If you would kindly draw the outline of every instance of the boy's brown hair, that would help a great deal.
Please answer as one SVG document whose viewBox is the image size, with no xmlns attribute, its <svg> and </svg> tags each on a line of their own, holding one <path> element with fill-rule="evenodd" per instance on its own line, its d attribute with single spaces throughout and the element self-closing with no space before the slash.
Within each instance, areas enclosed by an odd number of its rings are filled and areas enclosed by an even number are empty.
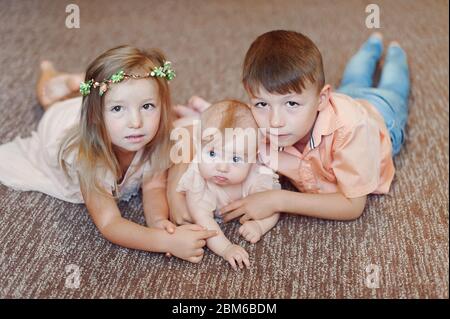
<svg viewBox="0 0 450 319">
<path fill-rule="evenodd" d="M 293 31 L 277 30 L 265 33 L 259 36 L 251 45 L 246 54 L 243 67 L 243 77 L 242 79 L 244 87 L 250 95 L 254 96 L 261 84 L 269 93 L 287 94 L 291 92 L 301 93 L 308 83 L 315 85 L 319 93 L 325 83 L 322 58 L 321 53 L 313 42 L 306 36 L 300 33 Z"/>
</svg>

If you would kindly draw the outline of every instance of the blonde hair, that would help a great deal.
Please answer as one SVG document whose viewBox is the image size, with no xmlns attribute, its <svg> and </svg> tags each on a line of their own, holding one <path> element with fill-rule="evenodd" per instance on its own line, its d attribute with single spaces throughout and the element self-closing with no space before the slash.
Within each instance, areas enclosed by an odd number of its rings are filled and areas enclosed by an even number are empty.
<svg viewBox="0 0 450 319">
<path fill-rule="evenodd" d="M 117 181 L 122 175 L 118 161 L 113 151 L 112 145 L 104 121 L 104 96 L 99 96 L 98 89 L 92 89 L 90 94 L 83 97 L 79 125 L 75 125 L 66 135 L 60 148 L 58 158 L 60 164 L 67 175 L 67 170 L 64 160 L 65 156 L 73 150 L 77 155 L 76 160 L 77 166 L 83 174 L 79 174 L 81 186 L 88 192 L 92 191 L 111 196 L 100 184 L 97 169 L 98 164 L 102 164 L 113 173 Z M 130 73 L 138 69 L 144 72 L 151 72 L 154 67 L 162 66 L 166 60 L 164 54 L 156 49 L 146 51 L 127 45 L 123 45 L 111 49 L 98 56 L 87 68 L 85 81 L 92 79 L 98 82 L 108 78 L 121 69 L 126 73 Z M 151 168 L 150 174 L 162 172 L 169 168 L 170 164 L 169 153 L 172 144 L 169 138 L 173 120 L 170 92 L 167 80 L 154 76 L 151 80 L 157 83 L 159 99 L 161 106 L 161 113 L 158 131 L 153 139 L 145 147 L 138 166 L 143 165 L 146 160 L 150 160 Z"/>
<path fill-rule="evenodd" d="M 252 145 L 251 142 L 255 142 L 254 147 L 258 147 L 256 143 L 258 136 L 258 126 L 248 106 L 240 101 L 234 100 L 225 100 L 220 102 L 219 102 L 212 105 L 202 112 L 200 119 L 201 121 L 202 130 L 201 137 L 202 147 L 207 143 L 215 139 L 217 131 L 221 132 L 222 142 L 222 146 L 226 143 L 225 139 L 227 138 L 226 129 L 244 129 L 244 138 L 247 137 L 246 150 Z M 208 132 L 205 131 L 212 128 L 212 130 Z M 250 133 L 251 135 L 246 135 Z"/>
<path fill-rule="evenodd" d="M 207 128 L 214 127 L 218 129 L 223 133 L 226 128 L 258 128 L 257 124 L 249 108 L 245 103 L 235 100 L 225 100 L 214 104 L 201 113 L 200 121 L 201 121 L 202 128 Z"/>
</svg>

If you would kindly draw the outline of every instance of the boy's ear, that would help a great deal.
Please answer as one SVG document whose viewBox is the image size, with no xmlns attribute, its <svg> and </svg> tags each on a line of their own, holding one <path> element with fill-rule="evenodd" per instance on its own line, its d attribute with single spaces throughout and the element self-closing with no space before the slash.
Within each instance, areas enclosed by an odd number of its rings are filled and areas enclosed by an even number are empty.
<svg viewBox="0 0 450 319">
<path fill-rule="evenodd" d="M 331 86 L 328 84 L 326 84 L 321 90 L 319 94 L 319 111 L 322 111 L 328 104 L 331 92 Z"/>
</svg>

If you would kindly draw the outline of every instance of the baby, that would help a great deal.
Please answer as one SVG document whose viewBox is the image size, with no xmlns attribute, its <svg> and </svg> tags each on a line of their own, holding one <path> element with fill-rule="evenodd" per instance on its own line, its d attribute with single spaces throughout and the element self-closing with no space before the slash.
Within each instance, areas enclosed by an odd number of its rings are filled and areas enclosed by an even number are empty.
<svg viewBox="0 0 450 319">
<path fill-rule="evenodd" d="M 216 213 L 221 208 L 236 200 L 243 198 L 250 194 L 267 190 L 280 189 L 277 175 L 269 168 L 257 162 L 257 137 L 258 127 L 248 106 L 238 101 L 228 100 L 214 104 L 201 114 L 200 122 L 201 126 L 201 149 L 196 152 L 194 160 L 190 163 L 186 171 L 179 180 L 176 190 L 178 192 L 185 192 L 188 210 L 195 223 L 211 230 L 217 230 L 218 235 L 207 240 L 207 245 L 212 251 L 221 256 L 236 270 L 238 265 L 241 269 L 250 265 L 248 253 L 241 247 L 233 243 L 225 237 L 219 225 L 221 221 Z M 239 232 L 248 242 L 255 243 L 276 224 L 279 218 L 279 213 L 265 219 L 247 221 L 239 228 Z"/>
</svg>

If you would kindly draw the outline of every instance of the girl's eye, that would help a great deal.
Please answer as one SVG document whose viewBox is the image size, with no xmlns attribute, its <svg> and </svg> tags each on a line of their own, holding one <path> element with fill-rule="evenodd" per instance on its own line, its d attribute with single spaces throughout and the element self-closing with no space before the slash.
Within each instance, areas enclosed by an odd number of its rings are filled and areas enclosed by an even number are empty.
<svg viewBox="0 0 450 319">
<path fill-rule="evenodd" d="M 216 156 L 216 153 L 212 150 L 210 151 L 209 152 L 209 156 L 212 157 L 212 158 Z"/>
<path fill-rule="evenodd" d="M 268 104 L 265 102 L 257 102 L 254 106 L 258 108 L 263 108 L 267 106 Z"/>
<path fill-rule="evenodd" d="M 118 105 L 111 108 L 112 113 L 113 112 L 120 112 L 122 110 L 122 106 Z"/>
<path fill-rule="evenodd" d="M 237 156 L 233 156 L 233 162 L 236 163 L 242 162 L 243 160 L 241 157 Z"/>
<path fill-rule="evenodd" d="M 287 103 L 289 107 L 296 107 L 300 105 L 299 103 L 292 101 L 288 101 Z"/>
<path fill-rule="evenodd" d="M 145 110 L 147 110 L 155 108 L 155 105 L 151 103 L 147 103 L 142 106 Z"/>
</svg>

